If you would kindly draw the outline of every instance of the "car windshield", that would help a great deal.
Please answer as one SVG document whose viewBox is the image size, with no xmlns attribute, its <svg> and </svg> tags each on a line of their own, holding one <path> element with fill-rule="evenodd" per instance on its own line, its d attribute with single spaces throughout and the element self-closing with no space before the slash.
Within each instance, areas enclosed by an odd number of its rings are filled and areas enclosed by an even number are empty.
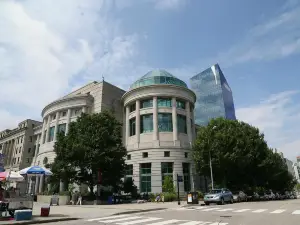
<svg viewBox="0 0 300 225">
<path fill-rule="evenodd" d="M 217 194 L 222 192 L 222 190 L 220 189 L 214 189 L 216 190 L 212 190 L 211 189 L 210 194 Z"/>
</svg>

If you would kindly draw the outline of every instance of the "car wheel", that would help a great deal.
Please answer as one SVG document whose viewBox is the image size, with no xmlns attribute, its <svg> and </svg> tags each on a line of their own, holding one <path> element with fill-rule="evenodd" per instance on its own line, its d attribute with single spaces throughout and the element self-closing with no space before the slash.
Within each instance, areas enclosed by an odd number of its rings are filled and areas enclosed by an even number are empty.
<svg viewBox="0 0 300 225">
<path fill-rule="evenodd" d="M 232 198 L 231 196 L 230 204 L 233 204 L 234 202 L 233 196 Z"/>
<path fill-rule="evenodd" d="M 209 205 L 209 202 L 205 202 L 205 205 Z"/>
<path fill-rule="evenodd" d="M 221 205 L 224 205 L 225 203 L 223 197 L 221 200 Z"/>
</svg>

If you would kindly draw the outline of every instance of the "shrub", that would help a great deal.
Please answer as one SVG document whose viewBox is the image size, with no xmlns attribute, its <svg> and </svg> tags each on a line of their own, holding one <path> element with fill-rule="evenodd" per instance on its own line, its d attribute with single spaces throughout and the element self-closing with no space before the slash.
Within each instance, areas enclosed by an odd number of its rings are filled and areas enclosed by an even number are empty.
<svg viewBox="0 0 300 225">
<path fill-rule="evenodd" d="M 164 196 L 164 201 L 167 202 L 171 202 L 176 200 L 177 199 L 177 195 L 174 193 L 165 193 L 163 194 Z"/>
<path fill-rule="evenodd" d="M 162 188 L 163 192 L 172 193 L 176 192 L 175 191 L 175 189 L 172 177 L 170 176 L 165 176 L 163 181 L 163 185 Z"/>
<path fill-rule="evenodd" d="M 198 195 L 199 200 L 200 199 L 203 199 L 204 195 L 201 191 L 197 191 Z"/>
</svg>

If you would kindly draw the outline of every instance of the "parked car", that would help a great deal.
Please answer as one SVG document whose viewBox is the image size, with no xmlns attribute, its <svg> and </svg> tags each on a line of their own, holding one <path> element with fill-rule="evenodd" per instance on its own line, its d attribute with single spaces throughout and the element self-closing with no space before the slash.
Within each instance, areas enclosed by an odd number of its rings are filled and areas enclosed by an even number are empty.
<svg viewBox="0 0 300 225">
<path fill-rule="evenodd" d="M 250 190 L 248 190 L 247 192 L 246 190 L 247 200 L 248 201 L 258 201 L 259 199 L 259 195 L 257 193 Z"/>
<path fill-rule="evenodd" d="M 234 193 L 233 191 L 233 196 L 234 202 L 238 202 L 247 201 L 247 195 L 242 191 L 235 191 Z"/>
<path fill-rule="evenodd" d="M 276 198 L 275 194 L 270 190 L 271 191 L 266 191 L 266 193 L 268 200 L 275 200 Z"/>
<path fill-rule="evenodd" d="M 205 194 L 204 199 L 204 201 L 205 205 L 209 205 L 211 203 L 215 203 L 224 205 L 223 204 L 226 202 L 234 203 L 232 192 L 229 190 L 225 188 L 221 188 L 223 189 L 215 189 L 211 190 L 208 194 Z"/>
</svg>

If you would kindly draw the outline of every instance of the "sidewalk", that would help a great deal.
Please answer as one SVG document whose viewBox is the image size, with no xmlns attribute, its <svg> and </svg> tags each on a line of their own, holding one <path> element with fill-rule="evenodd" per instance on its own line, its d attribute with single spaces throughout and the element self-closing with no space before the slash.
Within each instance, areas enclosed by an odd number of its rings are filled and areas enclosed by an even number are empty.
<svg viewBox="0 0 300 225">
<path fill-rule="evenodd" d="M 173 208 L 177 208 L 185 206 L 187 202 L 181 202 L 181 206 L 176 202 L 168 202 L 166 203 L 139 203 L 141 204 L 135 203 L 124 204 L 106 205 L 73 205 L 55 206 L 51 206 L 50 215 L 55 214 L 63 214 L 70 217 L 83 218 L 92 218 L 97 217 L 108 216 L 116 214 L 121 214 L 134 213 L 146 211 L 164 210 Z M 34 203 L 33 214 L 35 215 L 39 215 L 41 206 L 46 205 L 41 203 Z"/>
</svg>

